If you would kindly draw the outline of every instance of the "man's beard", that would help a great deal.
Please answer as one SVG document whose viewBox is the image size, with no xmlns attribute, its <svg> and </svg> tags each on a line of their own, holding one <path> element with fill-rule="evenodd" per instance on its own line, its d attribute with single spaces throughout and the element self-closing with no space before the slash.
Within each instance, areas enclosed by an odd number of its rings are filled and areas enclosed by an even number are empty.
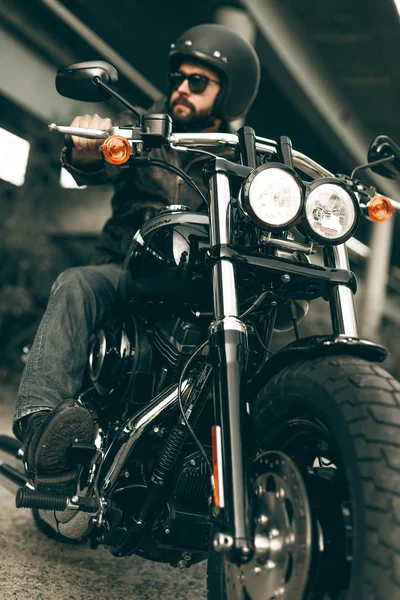
<svg viewBox="0 0 400 600">
<path fill-rule="evenodd" d="M 184 96 L 180 96 L 170 104 L 170 108 L 174 123 L 173 130 L 176 132 L 199 132 L 214 125 L 216 118 L 211 114 L 211 110 L 197 111 L 193 104 L 188 101 Z M 181 104 L 189 108 L 189 111 L 182 117 L 175 115 L 173 109 L 177 104 Z"/>
</svg>

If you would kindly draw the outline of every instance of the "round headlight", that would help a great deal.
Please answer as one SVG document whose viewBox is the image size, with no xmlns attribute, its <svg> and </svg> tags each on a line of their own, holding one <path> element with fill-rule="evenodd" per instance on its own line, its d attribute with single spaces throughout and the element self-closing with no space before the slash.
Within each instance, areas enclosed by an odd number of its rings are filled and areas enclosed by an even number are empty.
<svg viewBox="0 0 400 600">
<path fill-rule="evenodd" d="M 351 237 L 355 230 L 358 222 L 360 212 L 359 205 L 355 196 L 351 189 L 345 184 L 337 180 L 329 178 L 313 182 L 310 187 L 310 191 L 305 202 L 305 219 L 303 223 L 304 228 L 312 239 L 323 244 L 338 244 L 342 243 Z"/>
<path fill-rule="evenodd" d="M 284 165 L 270 163 L 256 168 L 250 175 L 244 184 L 242 194 L 244 208 L 251 218 L 262 228 L 274 230 L 283 230 L 289 227 L 297 218 L 301 212 L 303 201 L 303 183 L 294 171 Z"/>
</svg>

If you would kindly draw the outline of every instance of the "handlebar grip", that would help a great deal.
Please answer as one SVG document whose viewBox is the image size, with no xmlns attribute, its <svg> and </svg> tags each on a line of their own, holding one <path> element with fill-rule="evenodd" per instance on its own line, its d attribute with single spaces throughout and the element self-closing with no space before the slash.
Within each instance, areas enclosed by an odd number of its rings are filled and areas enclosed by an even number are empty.
<svg viewBox="0 0 400 600">
<path fill-rule="evenodd" d="M 75 147 L 74 144 L 72 137 L 70 134 L 65 134 L 64 137 L 64 143 L 67 149 L 69 149 L 69 150 Z"/>
</svg>

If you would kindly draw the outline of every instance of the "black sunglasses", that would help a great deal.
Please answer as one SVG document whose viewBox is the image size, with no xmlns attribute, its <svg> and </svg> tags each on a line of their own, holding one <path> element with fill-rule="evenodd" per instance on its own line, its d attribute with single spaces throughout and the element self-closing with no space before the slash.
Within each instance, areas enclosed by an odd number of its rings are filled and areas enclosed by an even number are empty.
<svg viewBox="0 0 400 600">
<path fill-rule="evenodd" d="M 215 80 L 199 74 L 193 74 L 187 75 L 182 72 L 178 71 L 176 72 L 170 72 L 168 78 L 170 87 L 174 90 L 178 89 L 183 82 L 187 79 L 190 91 L 195 94 L 200 94 L 204 92 L 210 82 L 214 82 L 220 84 L 220 81 Z"/>
</svg>

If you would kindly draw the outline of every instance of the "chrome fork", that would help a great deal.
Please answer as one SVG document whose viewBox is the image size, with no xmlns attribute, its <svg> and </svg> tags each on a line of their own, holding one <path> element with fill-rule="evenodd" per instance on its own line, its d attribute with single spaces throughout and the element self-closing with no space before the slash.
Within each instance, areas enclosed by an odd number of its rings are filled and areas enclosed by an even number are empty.
<svg viewBox="0 0 400 600">
<path fill-rule="evenodd" d="M 333 285 L 329 299 L 333 331 L 334 335 L 340 335 L 352 338 L 360 338 L 359 329 L 353 291 L 348 287 L 344 285 Z M 332 268 L 350 270 L 347 249 L 345 245 L 341 245 L 330 247 L 326 246 L 324 249 L 324 258 L 325 266 Z"/>
</svg>

